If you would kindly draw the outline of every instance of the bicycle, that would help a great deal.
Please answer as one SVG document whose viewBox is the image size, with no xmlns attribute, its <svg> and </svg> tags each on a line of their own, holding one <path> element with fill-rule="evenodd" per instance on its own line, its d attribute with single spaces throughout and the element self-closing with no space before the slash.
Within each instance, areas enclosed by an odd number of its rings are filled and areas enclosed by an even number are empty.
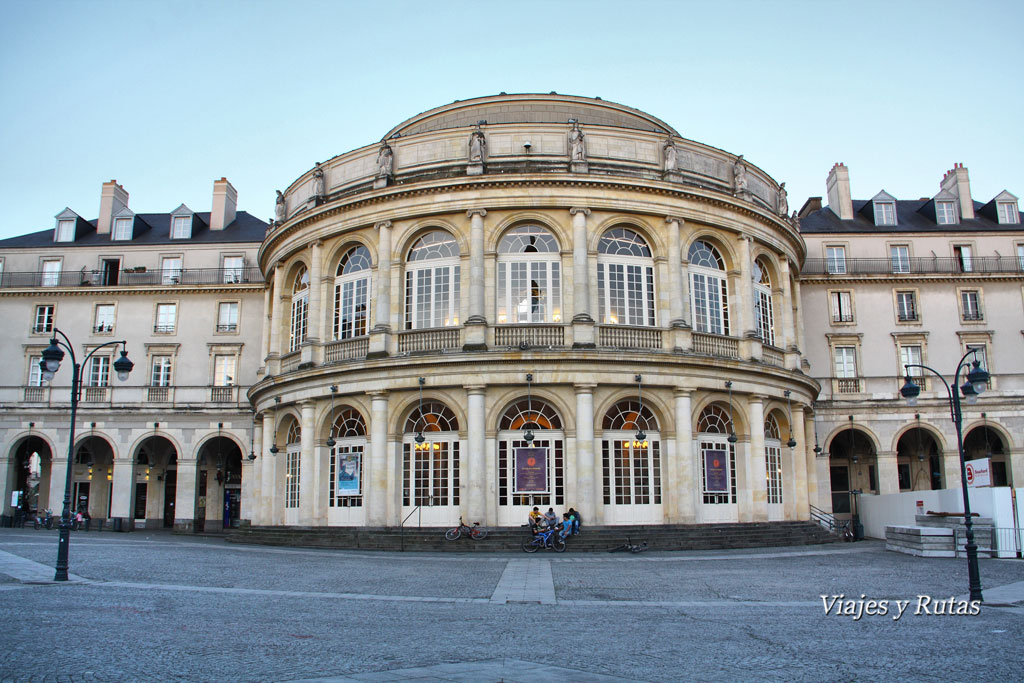
<svg viewBox="0 0 1024 683">
<path fill-rule="evenodd" d="M 535 553 L 543 548 L 553 550 L 560 553 L 565 551 L 566 545 L 563 539 L 559 537 L 554 528 L 539 531 L 528 541 L 523 543 L 521 547 L 524 552 L 531 553 Z"/>
<path fill-rule="evenodd" d="M 648 545 L 646 541 L 644 541 L 640 544 L 632 544 L 628 536 L 626 544 L 609 549 L 608 552 L 628 552 L 635 554 L 649 550 Z"/>
<path fill-rule="evenodd" d="M 450 541 L 456 540 L 465 535 L 474 540 L 483 540 L 488 534 L 487 530 L 479 527 L 480 522 L 474 522 L 473 526 L 466 525 L 460 516 L 458 527 L 448 529 L 445 533 L 445 538 Z"/>
</svg>

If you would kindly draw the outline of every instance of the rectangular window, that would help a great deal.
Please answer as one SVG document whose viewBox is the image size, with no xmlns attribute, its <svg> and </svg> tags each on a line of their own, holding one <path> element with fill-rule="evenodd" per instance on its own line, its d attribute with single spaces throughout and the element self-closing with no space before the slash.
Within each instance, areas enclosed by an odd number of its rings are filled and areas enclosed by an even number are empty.
<svg viewBox="0 0 1024 683">
<path fill-rule="evenodd" d="M 908 374 L 913 377 L 921 377 L 923 373 L 922 367 L 913 367 L 907 368 L 908 365 L 922 365 L 922 347 L 919 345 L 902 345 L 900 348 L 900 374 Z"/>
<path fill-rule="evenodd" d="M 115 240 L 130 240 L 132 237 L 132 228 L 133 218 L 122 217 L 114 219 L 113 238 Z"/>
<path fill-rule="evenodd" d="M 953 249 L 957 267 L 960 272 L 972 272 L 971 249 L 970 245 L 955 245 Z"/>
<path fill-rule="evenodd" d="M 965 321 L 979 321 L 983 319 L 980 307 L 980 298 L 978 290 L 961 290 L 961 296 L 962 318 Z"/>
<path fill-rule="evenodd" d="M 74 240 L 74 236 L 75 220 L 58 220 L 55 242 L 70 242 Z"/>
<path fill-rule="evenodd" d="M 152 363 L 151 386 L 158 387 L 167 387 L 171 386 L 172 357 L 164 354 L 159 356 L 153 356 Z"/>
<path fill-rule="evenodd" d="M 968 361 L 978 360 L 980 368 L 989 371 L 987 360 L 987 346 L 984 344 L 966 344 L 965 352 L 977 349 L 978 352 L 971 357 Z"/>
<path fill-rule="evenodd" d="M 909 247 L 905 245 L 892 245 L 890 248 L 890 257 L 892 273 L 910 273 Z"/>
<path fill-rule="evenodd" d="M 44 385 L 42 377 L 42 371 L 40 366 L 41 356 L 32 356 L 29 360 L 29 369 L 28 386 L 39 387 Z"/>
<path fill-rule="evenodd" d="M 191 216 L 174 216 L 172 219 L 172 239 L 179 239 L 188 238 L 191 236 L 192 218 Z"/>
<path fill-rule="evenodd" d="M 109 380 L 110 358 L 107 356 L 94 356 L 90 362 L 87 378 L 88 386 L 97 387 L 105 387 L 109 385 Z"/>
<path fill-rule="evenodd" d="M 902 322 L 918 321 L 918 312 L 916 302 L 916 291 L 897 291 L 896 296 L 898 320 Z"/>
<path fill-rule="evenodd" d="M 216 355 L 214 361 L 214 386 L 226 387 L 235 386 L 236 370 L 236 364 L 237 358 L 233 355 Z"/>
<path fill-rule="evenodd" d="M 176 284 L 180 283 L 182 271 L 182 261 L 181 257 L 164 257 L 161 262 L 161 284 Z"/>
<path fill-rule="evenodd" d="M 54 323 L 54 315 L 55 307 L 52 305 L 40 305 L 36 307 L 35 315 L 35 319 L 32 331 L 39 334 L 48 333 L 52 332 Z"/>
<path fill-rule="evenodd" d="M 777 446 L 765 446 L 767 485 L 767 504 L 783 504 L 782 467 L 781 448 Z"/>
<path fill-rule="evenodd" d="M 997 204 L 998 222 L 1001 224 L 1015 224 L 1019 222 L 1019 212 L 1017 208 L 1017 204 L 1013 202 L 1001 202 Z"/>
<path fill-rule="evenodd" d="M 832 321 L 835 323 L 848 323 L 854 321 L 852 306 L 852 296 L 850 291 L 831 292 Z"/>
<path fill-rule="evenodd" d="M 831 274 L 843 274 L 847 273 L 845 255 L 845 247 L 841 246 L 826 246 L 827 272 Z"/>
<path fill-rule="evenodd" d="M 897 465 L 898 473 L 898 480 L 900 491 L 912 490 L 910 464 L 908 463 L 901 463 Z"/>
<path fill-rule="evenodd" d="M 60 276 L 62 263 L 60 260 L 52 259 L 50 260 L 44 260 L 42 264 L 42 286 L 58 286 L 60 283 Z"/>
<path fill-rule="evenodd" d="M 176 304 L 169 303 L 157 304 L 156 313 L 156 322 L 154 328 L 155 333 L 169 334 L 175 332 L 176 320 Z"/>
<path fill-rule="evenodd" d="M 218 307 L 218 317 L 217 332 L 233 332 L 237 331 L 238 325 L 238 302 L 221 302 Z"/>
<path fill-rule="evenodd" d="M 874 207 L 875 225 L 896 225 L 895 211 L 895 207 L 893 203 L 889 202 L 875 202 Z"/>
<path fill-rule="evenodd" d="M 115 320 L 115 304 L 97 304 L 95 310 L 95 318 L 94 331 L 97 333 L 112 333 Z"/>
<path fill-rule="evenodd" d="M 856 361 L 856 348 L 852 346 L 838 346 L 834 348 L 835 374 L 836 378 L 853 378 L 857 377 Z"/>
<path fill-rule="evenodd" d="M 285 508 L 299 508 L 300 475 L 300 452 L 296 451 L 289 451 L 286 456 L 286 485 Z"/>
<path fill-rule="evenodd" d="M 937 223 L 941 225 L 956 224 L 956 217 L 955 204 L 952 202 L 936 202 L 936 213 Z"/>
<path fill-rule="evenodd" d="M 1019 269 L 1024 270 L 1024 243 L 1016 247 L 1017 251 L 1018 265 Z M 2 271 L 2 262 L 0 262 L 0 271 Z"/>
<path fill-rule="evenodd" d="M 236 256 L 232 256 L 223 258 L 223 281 L 226 283 L 241 283 L 244 266 L 244 257 Z"/>
</svg>

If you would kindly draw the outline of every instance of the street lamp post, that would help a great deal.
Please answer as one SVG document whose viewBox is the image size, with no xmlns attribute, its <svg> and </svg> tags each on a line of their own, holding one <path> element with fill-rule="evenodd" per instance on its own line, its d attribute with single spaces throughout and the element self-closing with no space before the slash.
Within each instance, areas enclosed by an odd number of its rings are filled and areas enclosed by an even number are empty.
<svg viewBox="0 0 1024 683">
<path fill-rule="evenodd" d="M 53 379 L 64 357 L 63 347 L 69 353 L 72 361 L 71 414 L 63 511 L 60 524 L 58 554 L 56 566 L 55 581 L 68 581 L 68 557 L 71 520 L 71 497 L 74 443 L 77 408 L 81 395 L 81 366 L 102 348 L 121 345 L 121 356 L 112 364 L 120 382 L 126 380 L 134 365 L 127 357 L 126 340 L 108 342 L 97 346 L 84 357 L 81 364 L 77 361 L 71 341 L 61 330 L 54 328 L 50 344 L 42 353 L 42 359 L 39 364 L 43 379 L 48 382 Z"/>
<path fill-rule="evenodd" d="M 966 377 L 966 381 L 962 386 L 958 386 L 960 373 L 968 357 L 978 353 L 979 349 L 970 349 L 961 359 L 955 372 L 953 386 L 949 384 L 942 375 L 932 368 L 919 364 L 905 364 L 905 382 L 900 392 L 911 406 L 915 405 L 921 389 L 911 378 L 909 369 L 914 367 L 927 370 L 941 379 L 946 387 L 950 402 L 951 418 L 956 430 L 958 451 L 961 469 L 961 478 L 966 534 L 966 549 L 968 560 L 970 595 L 971 600 L 983 601 L 978 562 L 977 549 L 974 537 L 969 498 L 965 456 L 963 447 L 960 393 L 971 404 L 975 403 L 978 396 L 986 389 L 990 376 L 986 370 L 980 367 L 980 362 L 975 358 L 971 363 L 971 368 Z"/>
</svg>

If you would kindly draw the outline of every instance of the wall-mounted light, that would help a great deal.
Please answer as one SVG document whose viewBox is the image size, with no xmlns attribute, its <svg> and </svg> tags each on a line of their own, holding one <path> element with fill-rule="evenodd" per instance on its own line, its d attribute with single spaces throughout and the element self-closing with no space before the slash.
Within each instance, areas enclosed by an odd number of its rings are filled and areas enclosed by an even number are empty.
<svg viewBox="0 0 1024 683">
<path fill-rule="evenodd" d="M 735 430 L 735 424 L 733 408 L 732 393 L 732 381 L 726 381 L 725 385 L 728 389 L 730 416 L 730 433 L 727 438 L 727 441 L 731 444 L 737 443 L 738 439 Z"/>
<path fill-rule="evenodd" d="M 784 393 L 787 400 L 787 405 L 789 424 L 789 438 L 786 445 L 791 449 L 795 447 L 797 443 L 793 436 L 793 422 L 791 406 L 791 391 L 787 389 Z"/>
<path fill-rule="evenodd" d="M 326 444 L 329 448 L 333 448 L 337 444 L 333 436 L 335 423 L 334 408 L 334 397 L 338 390 L 337 385 L 331 385 L 330 388 L 331 408 L 330 414 L 330 430 L 328 439 L 326 440 Z"/>
<path fill-rule="evenodd" d="M 276 444 L 277 418 L 277 409 L 281 401 L 280 396 L 274 397 L 273 420 L 273 436 L 272 445 L 268 451 L 273 455 L 275 455 L 280 451 Z"/>
<path fill-rule="evenodd" d="M 853 415 L 849 415 L 848 417 L 850 424 L 849 432 L 850 436 L 849 441 L 850 455 L 851 461 L 855 464 L 859 462 L 859 456 L 854 449 L 854 419 Z"/>
<path fill-rule="evenodd" d="M 638 424 L 636 424 L 637 420 L 641 419 L 643 414 L 642 391 L 642 375 L 636 374 L 634 379 L 638 385 L 638 398 L 639 408 L 637 418 L 634 422 L 637 427 L 634 444 L 635 447 L 647 447 L 648 443 L 646 439 L 646 434 Z"/>
<path fill-rule="evenodd" d="M 424 377 L 418 378 L 419 396 L 419 404 L 416 434 L 414 440 L 416 444 L 415 448 L 418 450 L 422 450 L 426 447 L 424 445 L 425 439 L 422 428 L 420 425 L 420 421 L 424 419 L 423 412 L 423 390 L 422 388 L 426 381 Z"/>
<path fill-rule="evenodd" d="M 531 387 L 533 379 L 533 375 L 529 373 L 526 376 L 528 395 L 528 419 L 533 422 L 532 403 L 532 396 Z M 534 435 L 532 431 L 528 426 L 523 438 L 528 445 L 534 441 Z"/>
</svg>

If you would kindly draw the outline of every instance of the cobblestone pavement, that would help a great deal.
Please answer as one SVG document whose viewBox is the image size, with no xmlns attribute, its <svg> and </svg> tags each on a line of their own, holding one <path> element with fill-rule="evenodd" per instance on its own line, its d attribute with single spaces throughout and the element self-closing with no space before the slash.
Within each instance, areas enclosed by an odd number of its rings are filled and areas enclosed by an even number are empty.
<svg viewBox="0 0 1024 683">
<path fill-rule="evenodd" d="M 965 559 L 921 559 L 887 552 L 876 542 L 819 547 L 676 553 L 543 555 L 527 559 L 522 553 L 386 553 L 237 546 L 219 539 L 144 532 L 72 534 L 70 571 L 82 580 L 67 584 L 35 583 L 56 558 L 57 532 L 1 529 L 0 536 L 0 680 L 270 680 L 491 681 L 840 680 L 1021 680 L 1024 660 L 1024 560 L 980 560 L 982 583 L 1005 607 L 985 605 L 976 616 L 916 613 L 920 594 L 936 600 L 964 597 L 968 585 Z M 826 616 L 821 595 L 911 602 L 898 622 L 894 603 L 887 616 Z"/>
</svg>

